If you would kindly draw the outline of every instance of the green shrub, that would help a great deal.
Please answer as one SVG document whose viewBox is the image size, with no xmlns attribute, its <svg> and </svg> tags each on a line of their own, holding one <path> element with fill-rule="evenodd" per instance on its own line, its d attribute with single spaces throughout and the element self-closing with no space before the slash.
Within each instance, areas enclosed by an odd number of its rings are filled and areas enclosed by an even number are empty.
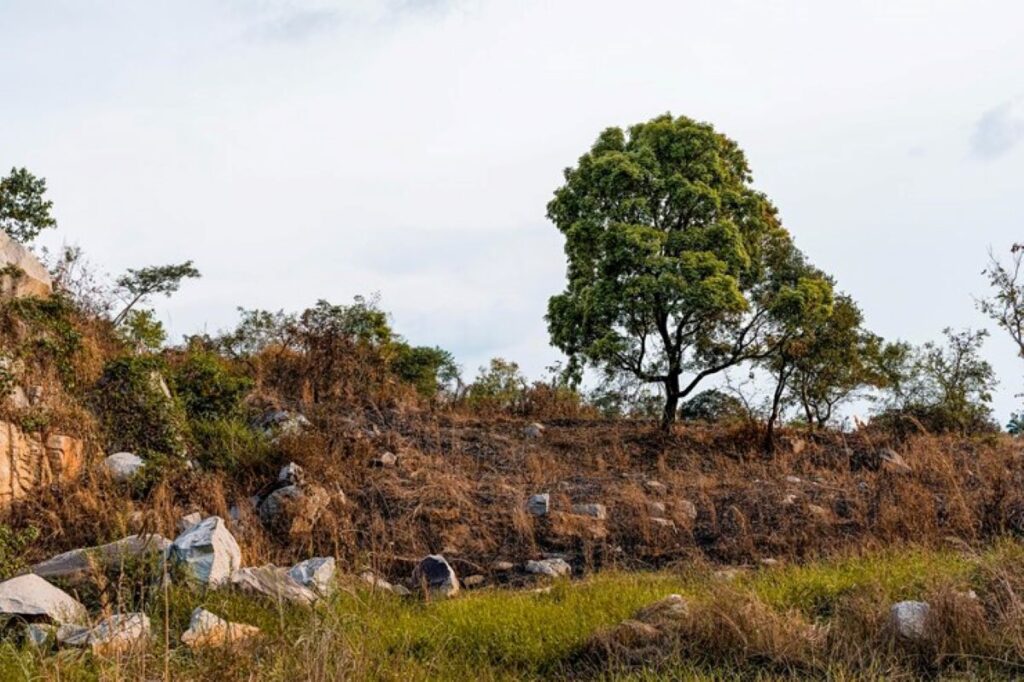
<svg viewBox="0 0 1024 682">
<path fill-rule="evenodd" d="M 681 405 L 679 417 L 685 421 L 701 421 L 711 423 L 743 421 L 749 417 L 748 410 L 741 400 L 720 390 L 710 389 L 701 392 Z"/>
<path fill-rule="evenodd" d="M 193 421 L 192 426 L 192 434 L 196 447 L 196 459 L 201 465 L 212 469 L 231 470 L 257 462 L 270 455 L 270 445 L 268 439 L 260 432 L 251 428 L 245 421 L 236 417 Z"/>
<path fill-rule="evenodd" d="M 253 383 L 249 378 L 232 370 L 225 360 L 212 351 L 191 347 L 187 351 L 182 362 L 175 367 L 171 376 L 175 394 L 191 420 L 218 420 L 237 414 L 240 402 L 252 387 Z"/>
<path fill-rule="evenodd" d="M 37 527 L 30 526 L 16 531 L 6 524 L 0 524 L 0 580 L 5 580 L 18 574 L 25 566 L 24 558 L 26 549 L 40 536 Z"/>
</svg>

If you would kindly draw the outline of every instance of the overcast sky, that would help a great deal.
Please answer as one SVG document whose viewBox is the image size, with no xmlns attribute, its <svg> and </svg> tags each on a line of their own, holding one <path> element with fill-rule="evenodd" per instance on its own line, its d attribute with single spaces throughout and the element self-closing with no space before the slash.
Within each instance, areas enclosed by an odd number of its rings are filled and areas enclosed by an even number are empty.
<svg viewBox="0 0 1024 682">
<path fill-rule="evenodd" d="M 451 348 L 470 375 L 492 355 L 514 358 L 534 377 L 559 356 L 549 347 L 543 317 L 547 299 L 565 283 L 561 236 L 545 219 L 545 205 L 562 175 L 605 126 L 632 124 L 667 111 L 709 121 L 745 148 L 758 186 L 771 196 L 800 247 L 860 302 L 874 331 L 917 343 L 938 337 L 943 326 L 986 326 L 972 299 L 986 292 L 981 272 L 990 246 L 1001 252 L 1024 235 L 1024 4 L 1015 0 L 729 1 L 486 1 L 177 0 L 171 1 L 0 0 L 0 167 L 25 166 L 48 180 L 60 228 L 45 243 L 75 242 L 108 271 L 193 258 L 205 276 L 157 308 L 173 335 L 232 326 L 236 306 L 299 309 L 321 298 L 347 303 L 354 294 L 379 292 L 398 330 L 414 342 Z M 1021 361 L 996 329 L 985 350 L 1002 377 L 997 412 L 1005 418 L 1024 389 Z"/>
</svg>

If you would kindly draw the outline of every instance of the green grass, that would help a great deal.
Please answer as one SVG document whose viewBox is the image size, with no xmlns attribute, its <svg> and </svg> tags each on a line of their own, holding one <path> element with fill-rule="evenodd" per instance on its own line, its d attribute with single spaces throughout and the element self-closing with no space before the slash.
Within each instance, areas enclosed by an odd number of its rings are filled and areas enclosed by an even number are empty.
<svg viewBox="0 0 1024 682">
<path fill-rule="evenodd" d="M 629 618 L 637 609 L 676 591 L 698 604 L 716 592 L 714 575 L 702 568 L 676 572 L 599 574 L 578 582 L 556 582 L 548 593 L 485 589 L 447 601 L 425 603 L 361 589 L 343 590 L 315 610 L 284 608 L 225 590 L 202 595 L 177 587 L 170 591 L 169 619 L 165 621 L 161 599 L 150 607 L 155 639 L 147 654 L 125 661 L 101 660 L 83 652 L 39 653 L 11 642 L 0 645 L 0 679 L 50 679 L 81 680 L 161 678 L 166 664 L 173 679 L 233 680 L 350 679 L 461 679 L 494 680 L 561 678 L 573 674 L 573 657 L 595 632 Z M 969 587 L 987 564 L 1020 566 L 1024 551 L 1018 543 L 1001 543 L 977 558 L 951 551 L 907 550 L 812 564 L 752 571 L 734 580 L 731 586 L 780 611 L 797 610 L 814 620 L 825 621 L 839 601 L 856 590 L 871 589 L 889 601 L 919 597 L 938 581 Z M 201 604 L 226 618 L 259 626 L 267 635 L 261 644 L 242 653 L 211 652 L 193 653 L 176 644 L 193 608 Z M 679 658 L 665 669 L 589 671 L 601 679 L 641 680 L 796 679 L 802 672 Z M 837 665 L 830 679 L 854 679 L 853 674 Z M 162 645 L 166 622 L 172 646 L 168 652 Z"/>
</svg>

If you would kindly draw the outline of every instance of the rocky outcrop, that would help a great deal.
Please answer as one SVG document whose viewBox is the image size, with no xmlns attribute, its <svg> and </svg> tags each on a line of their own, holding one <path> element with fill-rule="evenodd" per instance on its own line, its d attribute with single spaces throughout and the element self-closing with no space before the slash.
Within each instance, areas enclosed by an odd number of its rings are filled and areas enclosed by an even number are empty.
<svg viewBox="0 0 1024 682">
<path fill-rule="evenodd" d="M 47 297 L 52 293 L 52 282 L 48 271 L 30 251 L 0 230 L 0 300 L 30 296 Z"/>
<path fill-rule="evenodd" d="M 152 561 L 157 565 L 162 561 L 165 553 L 171 543 L 165 538 L 156 534 L 147 535 L 131 535 L 117 541 L 99 546 L 72 550 L 55 556 L 32 567 L 31 572 L 44 578 L 51 579 L 57 578 L 73 582 L 81 580 L 96 571 L 100 572 L 121 566 L 129 562 Z"/>
<path fill-rule="evenodd" d="M 218 586 L 226 584 L 241 564 L 241 552 L 236 540 L 227 529 L 223 519 L 217 516 L 211 516 L 187 530 L 176 538 L 169 548 L 168 554 L 171 561 L 182 568 L 190 580 L 201 585 Z"/>
<path fill-rule="evenodd" d="M 41 486 L 50 485 L 75 479 L 82 470 L 84 462 L 84 443 L 78 439 L 61 435 L 51 435 L 44 440 L 38 435 L 25 432 L 15 424 L 0 421 L 0 506 L 25 497 Z"/>
<path fill-rule="evenodd" d="M 108 656 L 124 653 L 145 644 L 149 638 L 151 630 L 150 619 L 144 613 L 129 613 L 125 614 L 116 614 L 103 619 L 94 627 L 88 628 L 71 625 L 63 625 L 58 629 L 56 637 L 59 644 L 71 647 L 90 648 L 95 655 Z"/>
<path fill-rule="evenodd" d="M 233 586 L 246 592 L 265 595 L 276 601 L 280 601 L 302 605 L 312 605 L 318 598 L 318 594 L 311 589 L 297 582 L 289 573 L 288 569 L 272 565 L 266 565 L 259 567 L 249 567 L 236 570 L 230 575 L 230 581 Z"/>
<path fill-rule="evenodd" d="M 52 585 L 42 578 L 33 574 L 25 574 L 0 583 L 0 615 L 9 616 L 17 616 L 27 620 L 40 620 L 63 624 L 72 624 L 85 622 L 87 615 L 85 607 L 67 593 Z"/>
</svg>

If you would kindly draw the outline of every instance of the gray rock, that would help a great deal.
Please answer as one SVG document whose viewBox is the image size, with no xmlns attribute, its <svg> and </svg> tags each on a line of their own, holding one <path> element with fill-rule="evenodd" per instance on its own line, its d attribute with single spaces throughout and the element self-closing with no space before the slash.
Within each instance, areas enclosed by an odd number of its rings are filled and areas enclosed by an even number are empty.
<svg viewBox="0 0 1024 682">
<path fill-rule="evenodd" d="M 84 606 L 65 592 L 52 585 L 37 575 L 28 573 L 0 583 L 0 615 L 5 615 L 45 619 L 60 624 L 86 622 L 87 612 Z"/>
<path fill-rule="evenodd" d="M 216 587 L 226 584 L 234 571 L 241 566 L 241 552 L 236 540 L 228 530 L 223 520 L 217 516 L 210 516 L 178 536 L 170 546 L 168 553 L 170 560 L 184 569 L 191 580 L 199 584 Z"/>
<path fill-rule="evenodd" d="M 51 579 L 58 578 L 74 582 L 87 577 L 95 570 L 103 571 L 116 568 L 127 562 L 150 559 L 160 562 L 171 543 L 165 538 L 157 534 L 129 535 L 120 540 L 100 546 L 76 549 L 57 555 L 32 567 L 31 572 L 41 577 Z"/>
<path fill-rule="evenodd" d="M 659 495 L 665 495 L 667 492 L 667 486 L 662 482 L 655 480 L 649 480 L 644 483 L 644 487 L 651 493 Z"/>
<path fill-rule="evenodd" d="M 260 635 L 260 628 L 247 624 L 230 622 L 201 607 L 197 607 L 191 614 L 189 627 L 181 636 L 181 642 L 190 648 L 201 648 L 240 644 Z"/>
<path fill-rule="evenodd" d="M 288 569 L 270 565 L 237 569 L 230 575 L 230 581 L 233 586 L 247 592 L 261 594 L 269 597 L 276 601 L 282 601 L 302 605 L 310 605 L 317 601 L 319 595 L 309 588 L 296 581 L 289 573 Z"/>
<path fill-rule="evenodd" d="M 891 473 L 904 474 L 911 473 L 913 470 L 903 457 L 895 451 L 890 448 L 884 448 L 879 454 L 880 459 L 883 470 Z"/>
<path fill-rule="evenodd" d="M 388 452 L 384 452 L 373 462 L 374 466 L 385 468 L 392 468 L 397 465 L 398 457 L 394 453 Z"/>
<path fill-rule="evenodd" d="M 526 563 L 525 569 L 528 573 L 552 577 L 560 577 L 570 575 L 572 570 L 570 565 L 564 559 L 558 558 L 551 558 L 537 561 L 531 560 Z"/>
<path fill-rule="evenodd" d="M 200 512 L 193 512 L 183 516 L 178 520 L 177 525 L 178 532 L 182 533 L 186 531 L 199 523 L 204 519 Z"/>
<path fill-rule="evenodd" d="M 282 436 L 295 435 L 310 427 L 312 423 L 301 413 L 279 410 L 271 412 L 264 416 L 261 424 L 265 434 L 275 440 Z"/>
<path fill-rule="evenodd" d="M 292 485 L 301 485 L 305 480 L 305 473 L 303 468 L 294 462 L 293 461 L 281 468 L 278 475 L 278 481 Z"/>
<path fill-rule="evenodd" d="M 550 495 L 546 493 L 532 495 L 527 502 L 527 511 L 534 516 L 542 516 L 547 515 L 550 510 Z"/>
<path fill-rule="evenodd" d="M 30 645 L 37 648 L 43 648 L 56 641 L 56 633 L 57 629 L 54 625 L 39 623 L 25 623 L 23 632 L 25 641 Z"/>
<path fill-rule="evenodd" d="M 387 591 L 393 591 L 394 587 L 389 581 L 377 575 L 371 571 L 367 570 L 359 574 L 360 579 L 372 587 L 372 588 Z"/>
<path fill-rule="evenodd" d="M 512 571 L 515 567 L 512 562 L 504 561 L 497 561 L 492 565 L 492 569 L 496 572 L 500 572 L 503 573 Z"/>
<path fill-rule="evenodd" d="M 893 630 L 898 637 L 910 641 L 919 643 L 925 641 L 928 635 L 927 623 L 930 611 L 929 603 L 917 601 L 901 601 L 891 606 L 889 621 Z"/>
<path fill-rule="evenodd" d="M 144 460 L 135 454 L 127 452 L 121 452 L 108 456 L 104 461 L 104 466 L 106 470 L 115 481 L 126 481 L 132 478 L 143 470 L 145 466 Z"/>
<path fill-rule="evenodd" d="M 475 574 L 467 577 L 462 581 L 462 585 L 467 588 L 474 588 L 479 587 L 483 585 L 485 581 L 485 577 L 483 575 Z"/>
<path fill-rule="evenodd" d="M 459 581 L 454 570 L 442 555 L 429 555 L 421 560 L 413 571 L 412 580 L 417 586 L 424 585 L 432 596 L 447 597 L 455 596 L 459 592 L 460 586 Z"/>
<path fill-rule="evenodd" d="M 572 508 L 574 514 L 586 516 L 601 520 L 607 519 L 607 509 L 605 505 L 597 503 L 583 503 L 581 504 L 574 504 Z"/>
<path fill-rule="evenodd" d="M 329 494 L 320 486 L 292 484 L 276 489 L 259 504 L 259 514 L 262 521 L 267 525 L 280 527 L 290 535 L 306 533 L 310 531 L 330 501 Z"/>
<path fill-rule="evenodd" d="M 95 654 L 108 655 L 125 652 L 143 643 L 149 638 L 151 629 L 149 617 L 142 613 L 128 613 L 126 614 L 116 614 L 103 619 L 95 627 L 87 628 L 64 625 L 57 630 L 57 642 L 63 646 L 81 647 L 90 647 Z"/>
<path fill-rule="evenodd" d="M 534 439 L 542 437 L 545 429 L 543 425 L 539 423 L 532 423 L 523 428 L 523 435 L 528 438 Z"/>
<path fill-rule="evenodd" d="M 696 505 L 690 500 L 682 499 L 677 504 L 677 509 L 680 515 L 688 521 L 691 525 L 696 522 L 698 515 L 698 511 Z"/>
<path fill-rule="evenodd" d="M 289 570 L 289 576 L 298 583 L 322 595 L 328 595 L 333 591 L 336 566 L 335 557 L 315 557 L 298 563 Z"/>
</svg>

